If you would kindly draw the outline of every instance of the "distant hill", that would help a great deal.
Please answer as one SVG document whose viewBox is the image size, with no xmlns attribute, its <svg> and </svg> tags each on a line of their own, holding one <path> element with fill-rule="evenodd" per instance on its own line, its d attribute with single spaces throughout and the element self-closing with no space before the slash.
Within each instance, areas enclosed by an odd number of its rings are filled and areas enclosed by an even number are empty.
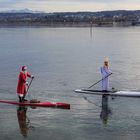
<svg viewBox="0 0 140 140">
<path fill-rule="evenodd" d="M 88 11 L 72 12 L 60 12 L 46 13 L 42 11 L 37 11 L 31 10 L 27 8 L 23 9 L 17 10 L 12 9 L 14 10 L 0 11 L 0 15 L 2 13 L 9 13 L 14 14 L 21 13 L 19 14 L 24 13 L 22 14 L 26 13 L 24 14 L 28 13 L 32 14 L 43 13 L 51 15 L 64 15 L 62 16 L 67 15 L 67 16 L 72 15 L 74 16 L 78 15 L 76 16 L 80 15 L 85 16 L 83 15 L 88 16 L 86 15 L 93 16 L 100 16 L 104 15 L 105 16 L 109 16 L 111 17 L 117 15 L 124 15 L 122 16 L 131 15 L 140 15 L 140 10 L 120 10 L 108 11 L 104 11 L 92 12 Z"/>
<path fill-rule="evenodd" d="M 0 13 L 45 13 L 42 11 L 34 11 L 27 8 L 23 9 L 17 10 L 12 9 L 14 10 L 1 11 Z"/>
<path fill-rule="evenodd" d="M 140 10 L 117 10 L 113 11 L 106 11 L 92 12 L 88 11 L 90 12 L 84 11 L 86 12 L 82 11 L 84 12 L 56 12 L 53 14 L 67 15 L 80 15 L 85 16 L 83 15 L 88 16 L 86 15 L 93 16 L 102 16 L 109 17 L 118 16 L 123 15 L 121 16 L 134 15 L 140 15 Z"/>
</svg>

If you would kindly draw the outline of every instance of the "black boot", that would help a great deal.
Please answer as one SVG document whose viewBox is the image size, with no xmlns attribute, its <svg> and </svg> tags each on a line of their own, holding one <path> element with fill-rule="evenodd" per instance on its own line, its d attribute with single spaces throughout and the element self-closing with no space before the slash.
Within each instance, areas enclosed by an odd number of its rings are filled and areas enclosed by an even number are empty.
<svg viewBox="0 0 140 140">
<path fill-rule="evenodd" d="M 22 97 L 22 102 L 29 101 L 25 99 L 25 96 Z"/>
<path fill-rule="evenodd" d="M 19 102 L 22 102 L 22 97 L 19 96 Z"/>
</svg>

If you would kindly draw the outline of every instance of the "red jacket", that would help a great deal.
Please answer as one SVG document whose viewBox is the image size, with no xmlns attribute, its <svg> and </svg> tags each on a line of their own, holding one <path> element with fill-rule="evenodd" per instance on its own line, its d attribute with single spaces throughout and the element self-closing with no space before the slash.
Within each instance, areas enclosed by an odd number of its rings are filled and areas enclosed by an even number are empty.
<svg viewBox="0 0 140 140">
<path fill-rule="evenodd" d="M 26 81 L 27 77 L 31 77 L 31 75 L 27 72 L 25 73 L 21 71 L 19 75 L 17 89 L 17 93 L 20 94 L 26 94 Z"/>
</svg>

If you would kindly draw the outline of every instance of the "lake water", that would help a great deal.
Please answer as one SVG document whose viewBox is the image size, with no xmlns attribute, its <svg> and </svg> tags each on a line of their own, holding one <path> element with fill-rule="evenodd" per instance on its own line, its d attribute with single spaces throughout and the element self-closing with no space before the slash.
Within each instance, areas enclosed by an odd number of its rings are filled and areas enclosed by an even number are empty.
<svg viewBox="0 0 140 140">
<path fill-rule="evenodd" d="M 108 57 L 110 61 L 110 68 L 113 72 L 113 74 L 110 78 L 110 87 L 114 87 L 119 90 L 124 89 L 140 89 L 140 27 L 133 27 L 107 28 L 103 27 L 89 28 L 34 28 L 30 28 L 22 27 L 12 28 L 0 28 L 0 99 L 17 100 L 16 89 L 18 74 L 22 65 L 27 65 L 29 70 L 35 77 L 29 92 L 27 99 L 36 98 L 42 101 L 64 102 L 72 104 L 70 110 L 43 108 L 32 109 L 31 107 L 19 109 L 17 106 L 0 103 L 0 140 L 22 140 L 25 138 L 28 140 L 40 140 L 44 139 L 59 140 L 111 140 L 139 140 L 140 134 L 140 98 L 125 98 L 117 97 L 114 99 L 107 97 L 103 98 L 96 95 L 86 95 L 75 93 L 74 90 L 78 88 L 90 86 L 101 78 L 99 70 L 103 63 L 104 58 Z M 100 84 L 99 84 L 93 88 L 100 88 Z"/>
</svg>

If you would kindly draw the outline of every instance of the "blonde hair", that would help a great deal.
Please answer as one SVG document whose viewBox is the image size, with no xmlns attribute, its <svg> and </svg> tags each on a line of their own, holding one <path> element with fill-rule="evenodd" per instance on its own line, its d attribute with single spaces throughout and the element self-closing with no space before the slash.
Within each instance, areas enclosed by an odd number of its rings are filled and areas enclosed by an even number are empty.
<svg viewBox="0 0 140 140">
<path fill-rule="evenodd" d="M 106 58 L 105 57 L 104 62 L 108 62 L 109 64 L 109 60 L 110 59 Z"/>
</svg>

